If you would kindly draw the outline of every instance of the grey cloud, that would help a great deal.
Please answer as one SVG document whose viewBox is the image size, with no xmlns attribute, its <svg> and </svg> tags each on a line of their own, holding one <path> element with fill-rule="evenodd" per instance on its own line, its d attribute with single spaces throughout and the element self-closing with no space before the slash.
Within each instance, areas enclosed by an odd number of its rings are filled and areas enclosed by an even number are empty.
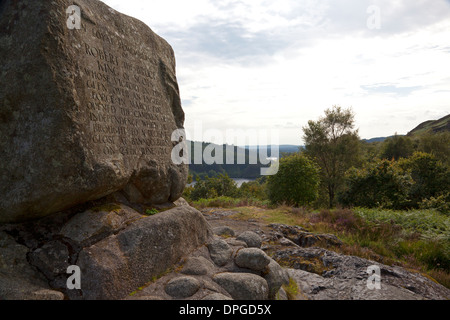
<svg viewBox="0 0 450 320">
<path fill-rule="evenodd" d="M 245 27 L 241 22 L 233 23 L 225 21 L 206 21 L 197 24 L 187 30 L 177 31 L 170 31 L 163 34 L 166 39 L 171 39 L 174 46 L 179 50 L 185 52 L 196 52 L 202 55 L 212 56 L 220 59 L 224 61 L 248 64 L 261 62 L 259 60 L 272 56 L 278 51 L 290 46 L 292 42 L 287 38 L 271 33 L 263 33 L 249 34 Z"/>
<path fill-rule="evenodd" d="M 310 46 L 323 39 L 352 35 L 359 36 L 386 36 L 407 31 L 413 31 L 450 17 L 450 0 L 438 0 L 428 1 L 422 0 L 395 2 L 386 0 L 341 0 L 301 1 L 293 2 L 290 12 L 275 13 L 292 22 L 291 26 L 280 27 L 256 32 L 250 32 L 246 18 L 233 16 L 233 8 L 239 5 L 245 6 L 245 2 L 238 0 L 231 1 L 216 1 L 210 3 L 227 16 L 227 19 L 218 19 L 213 17 L 203 16 L 199 17 L 195 23 L 186 29 L 176 29 L 176 24 L 168 26 L 159 26 L 160 34 L 170 42 L 178 52 L 183 52 L 184 58 L 191 63 L 200 63 L 207 57 L 225 62 L 246 65 L 263 64 L 275 54 L 291 47 L 298 49 Z M 370 15 L 366 10 L 372 5 L 377 5 L 381 10 L 381 30 L 370 30 L 367 26 L 367 21 Z M 435 50 L 449 50 L 441 47 Z"/>
<path fill-rule="evenodd" d="M 390 84 L 376 84 L 372 85 L 363 85 L 360 87 L 369 93 L 380 94 L 391 94 L 402 97 L 410 95 L 410 94 L 415 91 L 424 88 L 420 86 L 402 87 L 398 87 L 394 85 Z"/>
</svg>

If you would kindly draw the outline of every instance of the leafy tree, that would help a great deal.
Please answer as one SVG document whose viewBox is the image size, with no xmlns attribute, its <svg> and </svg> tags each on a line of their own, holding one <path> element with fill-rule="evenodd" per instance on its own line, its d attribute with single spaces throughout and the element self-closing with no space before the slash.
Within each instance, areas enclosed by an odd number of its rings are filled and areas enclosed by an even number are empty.
<svg viewBox="0 0 450 320">
<path fill-rule="evenodd" d="M 406 158 L 412 155 L 414 151 L 414 148 L 412 139 L 406 136 L 395 135 L 395 136 L 389 138 L 384 141 L 382 148 L 381 158 L 384 159 L 393 160 L 391 159 L 398 160 L 401 158 Z"/>
<path fill-rule="evenodd" d="M 290 205 L 298 206 L 307 205 L 313 202 L 318 197 L 318 189 L 320 181 L 319 174 L 320 169 L 315 163 L 303 154 L 294 154 L 280 159 L 278 174 L 267 177 L 267 189 L 269 198 L 272 203 L 286 203 Z"/>
<path fill-rule="evenodd" d="M 365 167 L 360 169 L 352 168 L 348 171 L 346 179 L 346 190 L 340 194 L 341 203 L 345 205 L 366 207 L 370 208 L 375 207 L 382 207 L 392 209 L 403 209 L 409 206 L 409 191 L 413 183 L 411 176 L 400 168 L 395 161 L 383 159 L 369 164 Z"/>
<path fill-rule="evenodd" d="M 445 165 L 450 166 L 450 134 L 449 130 L 444 132 L 423 134 L 419 138 L 419 143 L 418 150 L 424 152 L 432 154 L 438 159 L 442 161 Z"/>
<path fill-rule="evenodd" d="M 361 162 L 364 163 L 369 162 L 376 158 L 380 158 L 381 151 L 383 142 L 379 141 L 373 142 L 360 141 L 360 148 Z"/>
<path fill-rule="evenodd" d="M 321 178 L 322 188 L 326 189 L 329 207 L 333 207 L 336 194 L 339 189 L 343 184 L 345 173 L 348 169 L 357 163 L 359 152 L 359 141 L 358 130 L 354 130 L 354 114 L 351 109 L 343 109 L 339 106 L 333 106 L 333 108 L 325 110 L 325 116 L 316 121 L 309 120 L 308 125 L 303 128 L 306 154 L 316 161 L 321 169 Z"/>
</svg>

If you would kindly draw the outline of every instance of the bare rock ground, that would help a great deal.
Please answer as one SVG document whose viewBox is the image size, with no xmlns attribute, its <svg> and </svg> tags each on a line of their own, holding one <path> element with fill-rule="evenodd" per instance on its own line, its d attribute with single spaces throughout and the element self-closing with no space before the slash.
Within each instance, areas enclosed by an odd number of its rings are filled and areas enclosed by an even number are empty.
<svg viewBox="0 0 450 320">
<path fill-rule="evenodd" d="M 238 212 L 228 209 L 207 208 L 200 210 L 215 233 L 214 242 L 220 249 L 211 251 L 211 243 L 200 248 L 195 253 L 184 259 L 173 269 L 154 281 L 132 293 L 127 299 L 185 299 L 190 300 L 213 299 L 218 300 L 239 299 L 344 300 L 446 300 L 450 298 L 450 290 L 418 272 L 395 266 L 389 266 L 358 257 L 343 255 L 332 251 L 332 247 L 341 245 L 340 240 L 333 235 L 311 233 L 297 226 L 290 226 L 279 224 L 267 224 L 256 219 L 246 221 L 232 218 Z M 264 252 L 273 264 L 268 277 L 269 270 L 264 271 L 264 267 L 249 269 L 249 264 L 258 264 L 257 259 L 264 260 L 260 254 L 242 268 L 242 249 L 250 247 L 243 239 L 252 244 L 251 234 L 259 236 L 261 242 L 260 251 Z M 379 269 L 380 288 L 374 287 L 374 276 L 369 269 L 374 267 Z M 226 256 L 221 258 L 219 264 L 211 257 L 220 250 Z M 172 284 L 179 281 L 179 289 Z M 275 280 L 270 278 L 276 273 Z M 292 284 L 296 287 L 293 291 Z"/>
</svg>

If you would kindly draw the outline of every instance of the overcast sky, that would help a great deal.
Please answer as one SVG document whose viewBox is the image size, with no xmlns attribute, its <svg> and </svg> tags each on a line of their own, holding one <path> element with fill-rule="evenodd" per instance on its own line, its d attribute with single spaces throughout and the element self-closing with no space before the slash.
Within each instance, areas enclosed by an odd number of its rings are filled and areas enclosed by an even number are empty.
<svg viewBox="0 0 450 320">
<path fill-rule="evenodd" d="M 450 113 L 450 0 L 214 0 L 102 0 L 108 5 L 121 12 L 140 19 L 171 44 L 175 51 L 177 62 L 177 74 L 186 120 L 185 127 L 191 135 L 198 134 L 193 127 L 201 125 L 204 131 L 211 129 L 263 129 L 269 132 L 279 132 L 279 144 L 302 144 L 302 127 L 323 115 L 324 110 L 335 105 L 352 108 L 356 115 L 356 124 L 362 139 L 397 134 L 405 134 L 423 121 L 437 119 Z"/>
</svg>

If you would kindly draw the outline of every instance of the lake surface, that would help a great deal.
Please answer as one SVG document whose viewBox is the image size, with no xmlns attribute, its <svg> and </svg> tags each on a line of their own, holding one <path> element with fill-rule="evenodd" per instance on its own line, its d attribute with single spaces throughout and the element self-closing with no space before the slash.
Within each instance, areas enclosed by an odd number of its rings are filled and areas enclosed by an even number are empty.
<svg viewBox="0 0 450 320">
<path fill-rule="evenodd" d="M 250 179 L 236 178 L 232 178 L 236 183 L 238 187 L 241 187 L 242 184 L 247 182 L 254 181 L 256 180 L 254 179 Z M 189 186 L 194 186 L 196 183 L 196 181 L 195 181 L 190 184 L 187 185 Z"/>
<path fill-rule="evenodd" d="M 241 187 L 242 184 L 247 182 L 254 181 L 256 180 L 252 179 L 246 179 L 236 178 L 232 178 L 237 184 L 238 187 Z"/>
</svg>

